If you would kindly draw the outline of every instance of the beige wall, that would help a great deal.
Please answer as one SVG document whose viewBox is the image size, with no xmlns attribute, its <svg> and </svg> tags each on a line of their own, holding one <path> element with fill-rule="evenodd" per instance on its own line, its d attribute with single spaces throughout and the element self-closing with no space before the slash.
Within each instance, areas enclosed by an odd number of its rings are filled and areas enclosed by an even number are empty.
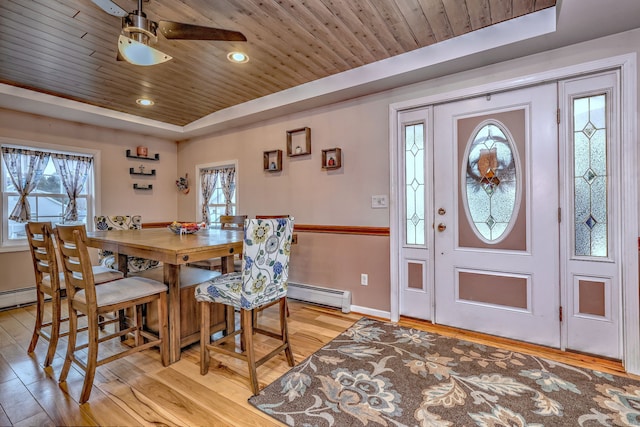
<svg viewBox="0 0 640 427">
<path fill-rule="evenodd" d="M 371 195 L 389 195 L 388 126 L 388 99 L 374 96 L 301 113 L 224 134 L 178 143 L 178 171 L 196 175 L 196 165 L 232 160 L 237 160 L 238 213 L 253 216 L 257 214 L 292 214 L 297 224 L 387 227 L 389 223 L 389 209 L 371 209 Z M 352 291 L 352 304 L 379 310 L 389 311 L 389 237 L 333 234 L 301 233 L 291 260 L 290 281 Z M 286 158 L 286 131 L 302 127 L 311 127 L 311 155 Z M 342 148 L 342 168 L 330 171 L 321 170 L 321 149 Z M 196 215 L 197 191 L 191 191 L 188 195 L 179 197 L 178 217 L 200 220 Z M 268 172 L 263 170 L 263 151 L 283 149 L 283 168 L 281 172 Z M 360 273 L 369 273 L 369 285 L 365 287 L 360 285 Z"/>
<path fill-rule="evenodd" d="M 337 289 L 351 291 L 353 305 L 381 310 L 386 312 L 390 311 L 390 296 L 389 236 L 346 235 L 342 234 L 326 234 L 298 232 L 298 243 L 292 247 L 289 281 L 297 283 L 312 284 Z M 360 283 L 360 273 L 366 273 L 368 277 L 368 285 L 363 287 Z"/>
<path fill-rule="evenodd" d="M 296 223 L 305 224 L 373 226 L 389 226 L 388 209 L 371 209 L 371 196 L 389 193 L 388 134 L 388 102 L 384 97 L 365 102 L 357 100 L 262 123 L 233 132 L 181 142 L 178 149 L 178 171 L 196 175 L 195 165 L 230 160 L 238 160 L 238 200 L 239 212 L 249 215 L 275 213 L 287 213 L 295 217 Z M 312 153 L 308 156 L 286 158 L 286 130 L 310 126 Z M 342 169 L 326 171 L 321 170 L 321 149 L 341 147 L 343 156 Z M 283 169 L 280 173 L 263 171 L 263 151 L 283 149 Z M 179 218 L 196 219 L 196 190 L 187 195 L 179 198 Z"/>
<path fill-rule="evenodd" d="M 167 221 L 177 218 L 177 192 L 175 184 L 177 177 L 177 150 L 175 142 L 146 136 L 21 113 L 0 108 L 0 141 L 5 142 L 18 143 L 22 141 L 26 144 L 36 143 L 45 144 L 53 148 L 76 147 L 98 150 L 100 160 L 96 167 L 100 199 L 96 201 L 98 208 L 97 214 L 141 214 L 144 222 Z M 8 290 L 34 286 L 34 278 L 30 258 L 25 246 L 22 252 L 0 252 L 0 292 Z M 126 149 L 134 149 L 139 145 L 147 145 L 150 154 L 160 153 L 160 161 L 156 162 L 147 161 L 143 163 L 147 170 L 156 169 L 156 177 L 143 180 L 136 179 L 128 173 L 130 167 L 136 168 L 143 162 L 125 158 Z M 133 182 L 153 183 L 153 191 L 134 191 L 132 187 Z"/>
</svg>

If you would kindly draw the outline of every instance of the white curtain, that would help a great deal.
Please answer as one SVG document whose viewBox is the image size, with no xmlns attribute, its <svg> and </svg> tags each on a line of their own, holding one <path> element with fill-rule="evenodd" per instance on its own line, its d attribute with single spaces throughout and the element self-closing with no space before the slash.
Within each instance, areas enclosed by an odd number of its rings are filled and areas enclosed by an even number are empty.
<svg viewBox="0 0 640 427">
<path fill-rule="evenodd" d="M 63 217 L 63 221 L 78 221 L 77 197 L 81 192 L 85 184 L 94 158 L 74 155 L 56 154 L 52 154 L 52 158 L 55 168 L 61 177 L 62 183 L 66 193 L 69 198 L 69 202 L 65 210 Z"/>
<path fill-rule="evenodd" d="M 208 205 L 212 195 L 215 188 L 218 177 L 218 170 L 214 169 L 204 169 L 200 171 L 200 176 L 202 192 L 202 214 L 203 220 L 208 226 L 211 222 L 210 218 Z"/>
<path fill-rule="evenodd" d="M 20 194 L 19 200 L 9 216 L 10 220 L 16 221 L 22 223 L 27 222 L 31 219 L 30 206 L 27 197 L 36 187 L 41 178 L 49 160 L 50 154 L 38 151 L 6 147 L 2 147 L 2 153 L 11 181 L 16 189 Z"/>
<path fill-rule="evenodd" d="M 225 215 L 231 215 L 231 203 L 234 191 L 235 191 L 235 168 L 227 168 L 219 170 L 221 182 L 222 189 L 225 199 Z"/>
</svg>

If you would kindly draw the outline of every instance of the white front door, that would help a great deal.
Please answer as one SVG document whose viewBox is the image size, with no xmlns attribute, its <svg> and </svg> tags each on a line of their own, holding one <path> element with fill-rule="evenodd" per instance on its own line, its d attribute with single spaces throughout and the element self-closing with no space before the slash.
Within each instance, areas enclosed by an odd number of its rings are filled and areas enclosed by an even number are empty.
<svg viewBox="0 0 640 427">
<path fill-rule="evenodd" d="M 434 322 L 553 347 L 560 347 L 559 222 L 557 111 L 557 92 L 555 83 L 537 86 L 434 107 L 434 152 L 433 179 L 435 298 Z"/>
</svg>

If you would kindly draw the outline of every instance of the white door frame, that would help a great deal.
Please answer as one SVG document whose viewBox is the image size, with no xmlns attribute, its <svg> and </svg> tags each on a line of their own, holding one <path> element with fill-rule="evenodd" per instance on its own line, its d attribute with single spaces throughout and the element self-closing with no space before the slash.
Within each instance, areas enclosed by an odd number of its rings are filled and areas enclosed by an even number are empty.
<svg viewBox="0 0 640 427">
<path fill-rule="evenodd" d="M 614 69 L 621 69 L 621 152 L 625 153 L 620 163 L 622 168 L 621 191 L 625 196 L 620 207 L 622 211 L 621 219 L 620 240 L 622 269 L 621 284 L 622 288 L 623 356 L 623 364 L 627 373 L 640 375 L 640 305 L 637 291 L 639 278 L 638 271 L 638 192 L 637 178 L 638 174 L 637 129 L 637 60 L 635 54 L 627 54 L 559 68 L 535 74 L 486 84 L 391 104 L 389 108 L 390 223 L 390 283 L 391 321 L 399 321 L 399 250 L 402 236 L 401 229 L 402 207 L 398 203 L 398 142 L 398 115 L 401 111 L 478 96 L 488 93 L 516 89 L 543 82 L 564 79 L 590 73 Z"/>
</svg>

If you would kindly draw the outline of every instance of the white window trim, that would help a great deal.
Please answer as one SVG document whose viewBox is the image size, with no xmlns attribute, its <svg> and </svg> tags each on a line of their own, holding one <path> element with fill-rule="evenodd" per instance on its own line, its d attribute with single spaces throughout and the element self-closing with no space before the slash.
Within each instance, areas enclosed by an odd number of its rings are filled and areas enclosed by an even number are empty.
<svg viewBox="0 0 640 427">
<path fill-rule="evenodd" d="M 230 160 L 196 165 L 194 175 L 197 181 L 195 187 L 197 191 L 195 211 L 196 213 L 196 222 L 200 222 L 202 220 L 201 216 L 202 196 L 200 176 L 200 171 L 204 169 L 213 169 L 233 166 L 235 169 L 236 201 L 235 208 L 236 206 L 236 212 L 239 212 L 239 206 L 240 206 L 238 194 L 239 182 L 239 172 L 238 159 Z"/>
<path fill-rule="evenodd" d="M 92 219 L 95 212 L 101 211 L 101 199 L 99 196 L 101 193 L 101 158 L 99 150 L 91 149 L 84 147 L 71 146 L 47 143 L 43 142 L 0 137 L 0 145 L 18 148 L 33 148 L 62 153 L 76 153 L 89 155 L 93 157 L 93 188 L 89 193 L 93 195 L 88 202 L 88 206 L 87 219 L 90 214 Z M 3 222 L 0 228 L 0 253 L 29 251 L 26 241 L 13 243 L 2 243 L 4 240 L 4 222 L 6 218 L 3 217 Z M 4 160 L 0 157 L 0 172 L 5 169 Z M 87 230 L 93 230 L 93 221 L 87 221 Z M 3 200 L 0 196 L 0 211 L 4 212 Z"/>
</svg>

